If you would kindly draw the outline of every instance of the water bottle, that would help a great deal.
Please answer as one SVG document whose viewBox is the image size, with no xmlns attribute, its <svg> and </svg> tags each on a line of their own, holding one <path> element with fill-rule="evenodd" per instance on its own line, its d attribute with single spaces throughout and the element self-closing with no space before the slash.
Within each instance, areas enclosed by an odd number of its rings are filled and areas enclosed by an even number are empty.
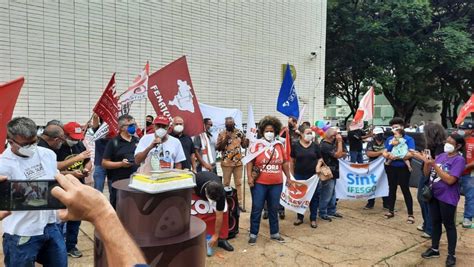
<svg viewBox="0 0 474 267">
<path fill-rule="evenodd" d="M 206 234 L 206 238 L 207 252 L 207 256 L 210 257 L 213 255 L 213 249 L 209 244 L 210 239 L 211 241 L 212 236 L 208 234 L 207 236 Z"/>
</svg>

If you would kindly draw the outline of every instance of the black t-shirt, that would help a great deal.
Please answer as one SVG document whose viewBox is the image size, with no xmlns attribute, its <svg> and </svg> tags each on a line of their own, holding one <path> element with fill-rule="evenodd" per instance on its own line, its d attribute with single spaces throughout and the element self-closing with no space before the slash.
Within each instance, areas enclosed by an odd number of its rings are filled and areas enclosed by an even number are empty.
<svg viewBox="0 0 474 267">
<path fill-rule="evenodd" d="M 357 152 L 361 152 L 363 148 L 363 143 L 362 136 L 364 136 L 364 131 L 360 129 L 356 129 L 358 130 L 349 131 L 348 134 L 348 139 L 350 151 Z"/>
<path fill-rule="evenodd" d="M 323 159 L 327 166 L 331 169 L 333 176 L 335 179 L 339 178 L 339 162 L 337 158 L 335 158 L 335 153 L 337 149 L 337 142 L 331 143 L 326 142 L 328 141 L 323 140 L 320 145 L 321 154 Z M 342 144 L 343 148 L 343 151 L 347 151 L 344 144 Z"/>
<path fill-rule="evenodd" d="M 310 177 L 314 175 L 317 162 L 321 157 L 320 147 L 316 143 L 312 142 L 308 148 L 303 147 L 299 141 L 294 143 L 291 150 L 291 158 L 295 159 L 295 167 L 294 172 L 298 175 Z"/>
<path fill-rule="evenodd" d="M 59 150 L 52 150 L 56 153 L 58 162 L 64 161 L 81 153 L 85 151 L 86 151 L 86 147 L 84 145 L 80 140 L 77 144 L 71 147 L 67 144 L 63 144 Z M 78 170 L 82 171 L 87 163 L 91 160 L 90 159 L 86 159 L 82 161 L 78 161 L 67 167 L 66 171 L 71 171 Z"/>
<path fill-rule="evenodd" d="M 101 138 L 95 141 L 95 150 L 94 165 L 101 165 L 103 157 L 104 151 L 105 153 L 105 148 L 109 141 L 110 140 L 105 138 Z"/>
<path fill-rule="evenodd" d="M 193 140 L 188 136 L 183 134 L 180 136 L 172 135 L 180 141 L 183 148 L 184 153 L 186 157 L 186 161 L 181 162 L 183 169 L 191 169 L 192 167 L 191 160 L 191 154 L 195 153 L 194 152 L 194 145 Z"/>
<path fill-rule="evenodd" d="M 385 148 L 385 140 L 386 139 L 382 140 L 381 144 L 378 144 L 375 140 L 368 142 L 366 150 L 368 151 L 379 152 L 384 150 Z M 369 161 L 372 161 L 378 158 L 379 157 L 369 157 Z"/>
<path fill-rule="evenodd" d="M 139 141 L 134 135 L 130 142 L 124 139 L 119 135 L 118 136 L 110 140 L 107 144 L 103 155 L 103 159 L 107 159 L 113 162 L 120 162 L 124 159 L 128 159 L 130 161 L 134 161 L 134 153 L 137 145 Z M 125 179 L 127 179 L 137 170 L 138 166 L 134 164 L 134 165 L 128 168 L 107 169 L 107 177 L 114 181 Z"/>
<path fill-rule="evenodd" d="M 222 183 L 221 178 L 212 172 L 204 171 L 196 174 L 196 182 L 195 193 L 200 197 L 205 200 L 208 200 L 205 191 L 206 186 L 209 182 L 214 181 L 220 183 Z M 216 201 L 216 210 L 219 211 L 224 211 L 226 199 L 225 193 L 223 190 L 223 195 L 217 200 Z"/>
<path fill-rule="evenodd" d="M 49 145 L 45 140 L 40 137 L 38 142 L 38 146 L 43 147 L 49 149 L 53 151 L 54 151 L 56 150 L 49 146 Z"/>
</svg>

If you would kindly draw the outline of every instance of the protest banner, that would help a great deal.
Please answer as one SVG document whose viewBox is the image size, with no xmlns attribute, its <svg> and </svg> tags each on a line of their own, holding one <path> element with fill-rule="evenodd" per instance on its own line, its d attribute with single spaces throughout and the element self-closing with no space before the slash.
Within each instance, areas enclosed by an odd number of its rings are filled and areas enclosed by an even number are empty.
<svg viewBox="0 0 474 267">
<path fill-rule="evenodd" d="M 206 200 L 204 200 L 197 195 L 193 193 L 191 203 L 191 215 L 201 219 L 206 223 L 206 231 L 208 235 L 213 235 L 215 231 L 216 209 L 215 203 L 212 203 Z M 226 206 L 224 211 L 222 228 L 219 237 L 223 239 L 227 239 L 229 230 L 228 204 L 226 202 Z"/>
<path fill-rule="evenodd" d="M 4 152 L 5 147 L 5 143 L 7 135 L 7 128 L 6 126 L 11 119 L 13 114 L 14 108 L 16 104 L 20 91 L 24 83 L 24 77 L 19 78 L 4 84 L 0 85 L 0 125 L 2 125 L 0 133 L 0 154 Z"/>
<path fill-rule="evenodd" d="M 355 200 L 358 199 L 368 199 L 388 196 L 389 190 L 387 176 L 384 167 L 384 158 L 381 157 L 367 164 L 352 164 L 347 161 L 339 159 L 339 167 L 340 177 L 336 183 L 336 198 L 341 199 Z"/>
<path fill-rule="evenodd" d="M 189 136 L 194 136 L 198 135 L 204 131 L 203 118 L 193 87 L 187 64 L 186 57 L 183 56 L 154 73 L 149 76 L 148 83 L 148 97 L 155 111 L 159 115 L 163 115 L 167 117 L 171 120 L 176 116 L 182 117 L 187 123 L 183 133 Z"/>
<path fill-rule="evenodd" d="M 280 204 L 287 209 L 293 211 L 297 213 L 304 214 L 310 204 L 311 200 L 319 182 L 319 178 L 316 174 L 307 180 L 291 180 L 294 182 L 290 183 L 288 182 L 286 177 L 284 176 L 283 188 L 280 199 Z"/>
<path fill-rule="evenodd" d="M 121 95 L 120 96 L 119 100 L 119 104 L 123 106 L 128 103 L 130 103 L 139 100 L 145 99 L 147 96 L 148 85 L 149 69 L 149 63 L 147 62 L 141 73 L 139 73 L 137 77 L 134 80 L 132 85 L 128 87 L 128 89 Z"/>
</svg>

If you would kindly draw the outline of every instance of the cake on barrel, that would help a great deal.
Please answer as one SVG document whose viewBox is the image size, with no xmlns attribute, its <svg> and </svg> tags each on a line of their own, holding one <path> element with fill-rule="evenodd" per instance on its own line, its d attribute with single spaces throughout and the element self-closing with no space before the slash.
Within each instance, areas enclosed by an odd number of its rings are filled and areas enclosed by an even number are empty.
<svg viewBox="0 0 474 267">
<path fill-rule="evenodd" d="M 141 191 L 152 194 L 160 193 L 169 191 L 173 190 L 184 189 L 192 188 L 196 186 L 194 174 L 192 172 L 180 170 L 170 170 L 166 171 L 152 171 L 148 174 L 138 173 L 134 173 L 131 177 L 129 187 Z"/>
</svg>

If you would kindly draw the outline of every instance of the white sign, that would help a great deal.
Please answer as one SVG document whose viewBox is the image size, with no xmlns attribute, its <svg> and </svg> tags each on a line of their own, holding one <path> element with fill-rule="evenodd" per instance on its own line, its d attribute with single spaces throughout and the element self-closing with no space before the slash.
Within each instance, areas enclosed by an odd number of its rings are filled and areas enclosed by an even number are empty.
<svg viewBox="0 0 474 267">
<path fill-rule="evenodd" d="M 310 202 L 316 190 L 319 180 L 319 176 L 315 175 L 307 180 L 293 180 L 292 178 L 292 183 L 287 183 L 287 180 L 284 175 L 284 181 L 283 188 L 280 199 L 280 204 L 286 208 L 293 211 L 297 213 L 304 214 L 310 204 Z"/>
</svg>

